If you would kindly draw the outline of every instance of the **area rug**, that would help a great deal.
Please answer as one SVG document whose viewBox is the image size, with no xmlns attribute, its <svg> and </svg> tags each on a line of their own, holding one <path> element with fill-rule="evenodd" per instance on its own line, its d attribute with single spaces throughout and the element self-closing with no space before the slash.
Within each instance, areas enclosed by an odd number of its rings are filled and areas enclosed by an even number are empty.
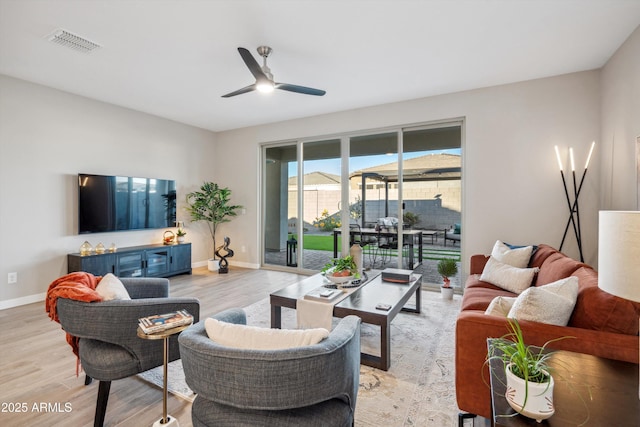
<svg viewBox="0 0 640 427">
<path fill-rule="evenodd" d="M 460 296 L 455 295 L 452 301 L 442 300 L 438 292 L 422 291 L 422 314 L 400 312 L 393 321 L 391 327 L 391 367 L 388 372 L 361 365 L 359 390 L 355 418 L 355 426 L 456 426 L 458 410 L 455 399 L 454 376 L 455 321 L 460 305 Z M 185 383 L 180 361 L 170 363 L 169 388 L 171 392 L 193 402 L 194 395 Z M 270 306 L 267 298 L 245 308 L 248 325 L 270 327 Z M 361 332 L 363 351 L 379 355 L 379 328 L 363 324 Z M 282 308 L 282 328 L 295 328 L 295 310 Z M 162 368 L 156 368 L 156 373 L 150 381 L 162 387 Z M 340 319 L 334 319 L 335 325 Z"/>
<path fill-rule="evenodd" d="M 178 397 L 193 403 L 195 399 L 196 394 L 192 391 L 186 383 L 181 359 L 168 363 L 168 381 L 167 388 L 168 392 Z M 163 366 L 158 367 L 138 374 L 138 377 L 162 389 L 163 387 Z"/>
</svg>

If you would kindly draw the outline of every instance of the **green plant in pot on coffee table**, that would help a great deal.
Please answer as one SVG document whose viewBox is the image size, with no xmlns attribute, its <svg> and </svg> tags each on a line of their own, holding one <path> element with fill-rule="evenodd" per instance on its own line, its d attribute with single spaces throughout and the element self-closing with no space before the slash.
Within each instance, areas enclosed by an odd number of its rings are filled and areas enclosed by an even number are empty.
<svg viewBox="0 0 640 427">
<path fill-rule="evenodd" d="M 357 266 L 353 257 L 351 256 L 346 256 L 346 257 L 334 259 L 331 262 L 327 263 L 321 271 L 325 276 L 338 278 L 345 277 L 343 278 L 350 277 L 359 278 L 360 276 L 357 270 Z"/>
</svg>

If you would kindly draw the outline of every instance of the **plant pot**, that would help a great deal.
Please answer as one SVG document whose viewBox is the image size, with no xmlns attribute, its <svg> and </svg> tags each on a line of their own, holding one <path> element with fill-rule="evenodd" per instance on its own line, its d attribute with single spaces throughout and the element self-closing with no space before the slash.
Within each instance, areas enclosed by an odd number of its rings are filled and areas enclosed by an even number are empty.
<svg viewBox="0 0 640 427">
<path fill-rule="evenodd" d="M 217 259 L 209 259 L 207 264 L 208 266 L 208 270 L 213 272 L 219 270 L 219 260 Z"/>
<path fill-rule="evenodd" d="M 452 300 L 454 292 L 454 289 L 451 287 L 447 287 L 441 286 L 441 295 L 442 299 L 447 300 Z"/>
<path fill-rule="evenodd" d="M 183 236 L 177 236 L 177 242 L 180 243 L 184 243 L 185 239 L 185 237 Z"/>
<path fill-rule="evenodd" d="M 550 381 L 545 383 L 539 383 L 526 381 L 512 373 L 510 364 L 505 368 L 507 384 L 505 395 L 506 400 L 513 409 L 524 416 L 534 419 L 539 422 L 552 416 L 555 411 L 553 403 L 553 394 L 554 382 L 553 377 L 549 376 Z"/>
</svg>

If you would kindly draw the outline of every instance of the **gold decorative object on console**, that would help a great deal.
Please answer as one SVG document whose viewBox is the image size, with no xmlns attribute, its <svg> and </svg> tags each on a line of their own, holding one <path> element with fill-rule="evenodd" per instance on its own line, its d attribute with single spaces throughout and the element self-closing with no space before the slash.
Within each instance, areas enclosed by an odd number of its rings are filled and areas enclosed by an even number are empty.
<svg viewBox="0 0 640 427">
<path fill-rule="evenodd" d="M 105 252 L 105 247 L 102 242 L 100 242 L 96 245 L 95 250 L 96 254 L 104 254 Z"/>
<path fill-rule="evenodd" d="M 175 233 L 174 233 L 170 230 L 168 230 L 164 232 L 163 239 L 163 243 L 166 245 L 170 245 L 174 244 L 175 237 Z"/>
<path fill-rule="evenodd" d="M 115 252 L 117 251 L 117 247 L 116 247 L 115 243 L 111 243 L 109 250 L 109 252 Z"/>
<path fill-rule="evenodd" d="M 80 255 L 84 256 L 89 255 L 93 252 L 93 248 L 89 242 L 87 241 L 86 241 L 81 245 L 80 250 Z"/>
</svg>

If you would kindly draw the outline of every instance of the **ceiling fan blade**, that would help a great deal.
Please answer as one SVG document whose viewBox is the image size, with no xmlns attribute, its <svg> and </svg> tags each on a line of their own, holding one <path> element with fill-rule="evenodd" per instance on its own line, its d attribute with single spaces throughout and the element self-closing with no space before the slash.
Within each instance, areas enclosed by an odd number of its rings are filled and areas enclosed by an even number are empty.
<svg viewBox="0 0 640 427">
<path fill-rule="evenodd" d="M 265 75 L 260 66 L 251 53 L 245 48 L 239 47 L 238 50 L 243 60 L 250 71 L 253 75 L 258 81 L 266 79 L 268 80 L 267 76 Z"/>
<path fill-rule="evenodd" d="M 284 83 L 276 83 L 275 87 L 278 89 L 284 90 L 292 92 L 310 95 L 318 96 L 322 96 L 326 94 L 326 91 L 307 87 L 296 85 Z"/>
<path fill-rule="evenodd" d="M 253 85 L 250 85 L 240 89 L 224 95 L 222 97 L 226 98 L 231 97 L 242 94 L 252 91 L 256 89 L 256 84 L 251 84 Z"/>
</svg>

